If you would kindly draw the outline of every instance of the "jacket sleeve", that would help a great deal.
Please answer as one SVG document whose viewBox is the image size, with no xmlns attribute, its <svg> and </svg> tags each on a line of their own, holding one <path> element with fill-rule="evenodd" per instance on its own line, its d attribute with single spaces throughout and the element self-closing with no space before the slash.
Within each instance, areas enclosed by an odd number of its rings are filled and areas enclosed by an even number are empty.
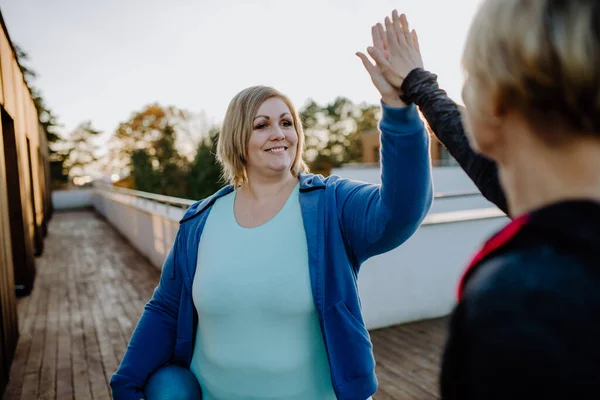
<svg viewBox="0 0 600 400">
<path fill-rule="evenodd" d="M 418 68 L 410 72 L 404 81 L 402 87 L 403 94 L 402 98 L 407 102 L 416 104 L 423 114 L 434 133 L 474 183 L 486 199 L 493 203 L 504 212 L 509 213 L 504 192 L 501 187 L 496 164 L 487 158 L 474 152 L 471 148 L 466 137 L 459 106 L 447 96 L 446 92 L 438 87 L 437 76 L 427 71 Z"/>
<path fill-rule="evenodd" d="M 118 369 L 111 379 L 110 383 L 114 400 L 138 400 L 144 397 L 143 389 L 149 376 L 158 368 L 168 363 L 173 354 L 176 336 L 177 319 L 183 281 L 181 272 L 175 270 L 178 239 L 181 234 L 181 227 L 174 244 L 164 262 L 159 283 L 151 299 L 146 305 L 144 310 L 131 338 L 126 351 Z"/>
<path fill-rule="evenodd" d="M 391 108 L 382 103 L 383 113 L 379 126 L 381 133 L 381 185 L 370 184 L 344 179 L 339 181 L 336 193 L 338 216 L 343 232 L 348 250 L 358 265 L 370 257 L 390 250 L 398 246 L 410 237 L 417 229 L 431 207 L 433 195 L 429 149 L 429 138 L 414 104 L 403 108 Z"/>
</svg>

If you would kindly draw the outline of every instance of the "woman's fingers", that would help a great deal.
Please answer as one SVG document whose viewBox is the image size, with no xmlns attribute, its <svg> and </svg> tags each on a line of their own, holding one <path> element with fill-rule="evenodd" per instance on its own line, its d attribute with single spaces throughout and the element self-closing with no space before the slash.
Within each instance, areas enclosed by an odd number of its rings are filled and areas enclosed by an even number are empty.
<svg viewBox="0 0 600 400">
<path fill-rule="evenodd" d="M 381 52 L 384 56 L 386 60 L 389 60 L 389 53 L 387 50 L 387 45 L 386 40 L 384 40 L 385 35 L 383 29 L 383 27 L 378 24 L 372 27 L 373 44 L 375 48 L 381 50 Z"/>
<path fill-rule="evenodd" d="M 385 17 L 385 31 L 388 43 L 391 52 L 394 53 L 394 51 L 398 51 L 400 44 L 398 40 L 398 37 L 395 32 L 392 22 L 389 17 Z"/>
<path fill-rule="evenodd" d="M 378 29 L 376 25 L 373 25 L 371 29 L 372 32 L 373 46 L 380 49 L 384 49 L 384 46 L 382 38 Z"/>
<path fill-rule="evenodd" d="M 392 24 L 393 30 L 397 38 L 398 43 L 402 46 L 406 46 L 406 39 L 404 35 L 403 29 L 401 25 L 400 18 L 398 13 L 397 10 L 393 10 L 392 15 Z"/>
<path fill-rule="evenodd" d="M 389 61 L 389 55 L 387 55 L 385 50 L 380 49 L 376 47 L 368 47 L 367 50 L 369 54 L 380 68 L 381 69 L 383 69 L 391 67 Z"/>
<path fill-rule="evenodd" d="M 361 60 L 365 68 L 372 78 L 376 72 L 377 72 L 376 67 L 368 58 L 365 54 L 361 52 L 357 52 L 356 54 Z"/>
<path fill-rule="evenodd" d="M 379 66 L 372 63 L 370 59 L 364 54 L 360 52 L 355 53 L 361 60 L 365 68 L 369 74 L 373 83 L 382 96 L 382 99 L 385 99 L 386 104 L 391 105 L 401 101 L 399 99 L 399 94 L 396 88 L 391 85 L 384 77 Z M 379 57 L 378 52 L 384 51 L 369 47 L 369 53 Z M 403 107 L 403 104 L 399 105 Z"/>
<path fill-rule="evenodd" d="M 383 46 L 384 50 L 389 51 L 389 47 L 387 39 L 387 34 L 386 36 L 385 30 L 382 24 L 380 23 L 379 22 L 376 26 L 379 36 L 380 36 L 383 43 Z"/>
<path fill-rule="evenodd" d="M 420 54 L 420 46 L 417 33 L 416 30 L 413 29 L 411 34 L 412 38 L 413 47 L 414 47 L 416 51 Z"/>
<path fill-rule="evenodd" d="M 402 29 L 403 34 L 408 45 L 412 45 L 412 36 L 410 31 L 409 24 L 408 20 L 405 14 L 400 15 L 400 22 Z"/>
</svg>

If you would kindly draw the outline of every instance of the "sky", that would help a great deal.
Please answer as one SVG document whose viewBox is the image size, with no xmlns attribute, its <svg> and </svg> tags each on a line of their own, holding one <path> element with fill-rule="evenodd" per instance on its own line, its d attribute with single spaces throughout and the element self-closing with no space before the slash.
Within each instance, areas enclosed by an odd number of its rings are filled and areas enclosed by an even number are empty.
<svg viewBox="0 0 600 400">
<path fill-rule="evenodd" d="M 42 91 L 47 104 L 58 115 L 64 137 L 81 122 L 87 120 L 104 133 L 101 141 L 107 141 L 119 124 L 148 104 L 156 102 L 206 114 L 208 121 L 219 124 L 231 98 L 242 89 L 257 84 L 272 86 L 287 94 L 299 108 L 310 98 L 324 105 L 341 95 L 355 102 L 378 103 L 380 98 L 355 52 L 364 51 L 371 44 L 370 27 L 385 18 L 394 9 L 407 14 L 412 28 L 417 28 L 426 69 L 438 74 L 440 84 L 455 101 L 461 102 L 460 93 L 463 78 L 460 63 L 465 36 L 480 0 L 249 0 L 102 0 L 0 0 L 0 8 L 12 41 L 27 51 L 30 57 L 29 66 L 40 74 L 33 84 Z"/>
</svg>

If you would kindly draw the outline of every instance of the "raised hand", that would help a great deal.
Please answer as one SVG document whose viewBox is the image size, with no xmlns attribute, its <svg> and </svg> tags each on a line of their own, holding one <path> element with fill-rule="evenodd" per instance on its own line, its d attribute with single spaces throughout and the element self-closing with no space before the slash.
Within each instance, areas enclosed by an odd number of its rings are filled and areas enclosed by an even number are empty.
<svg viewBox="0 0 600 400">
<path fill-rule="evenodd" d="M 372 28 L 373 42 L 374 46 L 367 49 L 370 56 L 374 59 L 379 70 L 383 76 L 390 84 L 396 88 L 400 88 L 407 75 L 415 68 L 423 68 L 423 61 L 420 52 L 418 38 L 415 30 L 410 31 L 408 20 L 404 14 L 399 16 L 395 9 L 392 14 L 392 19 L 386 16 L 385 23 L 385 27 L 379 23 Z"/>
<path fill-rule="evenodd" d="M 365 54 L 361 52 L 357 52 L 356 54 L 362 61 L 365 68 L 369 74 L 373 83 L 381 95 L 383 103 L 391 107 L 403 107 L 406 105 L 400 98 L 400 93 L 399 89 L 395 87 L 383 76 L 381 68 L 377 65 L 373 64 Z M 379 46 L 383 47 L 383 43 L 379 32 L 374 25 L 372 29 L 373 42 L 374 46 Z M 369 47 L 370 50 L 373 47 Z"/>
</svg>

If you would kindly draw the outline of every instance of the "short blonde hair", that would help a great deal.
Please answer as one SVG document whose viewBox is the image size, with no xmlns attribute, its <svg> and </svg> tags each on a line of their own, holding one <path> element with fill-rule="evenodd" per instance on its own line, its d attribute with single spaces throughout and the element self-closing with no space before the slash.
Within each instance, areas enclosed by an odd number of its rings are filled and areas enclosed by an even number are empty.
<svg viewBox="0 0 600 400">
<path fill-rule="evenodd" d="M 217 143 L 217 158 L 221 165 L 223 176 L 227 181 L 237 187 L 248 181 L 245 164 L 245 160 L 247 153 L 247 145 L 254 128 L 254 119 L 262 103 L 271 98 L 280 98 L 289 108 L 298 137 L 298 141 L 296 155 L 291 168 L 291 172 L 295 176 L 302 172 L 308 172 L 308 168 L 303 159 L 304 141 L 304 132 L 299 114 L 289 98 L 274 88 L 263 86 L 252 86 L 238 93 L 231 101 L 226 112 Z"/>
<path fill-rule="evenodd" d="M 476 98 L 480 95 L 490 96 L 501 106 L 518 110 L 533 127 L 548 139 L 552 139 L 553 131 L 567 129 L 579 134 L 600 135 L 600 0 L 485 0 L 478 12 L 469 31 L 463 55 L 463 65 L 468 80 L 474 85 L 473 90 L 475 114 L 481 114 L 482 110 L 476 107 L 483 103 Z"/>
</svg>

